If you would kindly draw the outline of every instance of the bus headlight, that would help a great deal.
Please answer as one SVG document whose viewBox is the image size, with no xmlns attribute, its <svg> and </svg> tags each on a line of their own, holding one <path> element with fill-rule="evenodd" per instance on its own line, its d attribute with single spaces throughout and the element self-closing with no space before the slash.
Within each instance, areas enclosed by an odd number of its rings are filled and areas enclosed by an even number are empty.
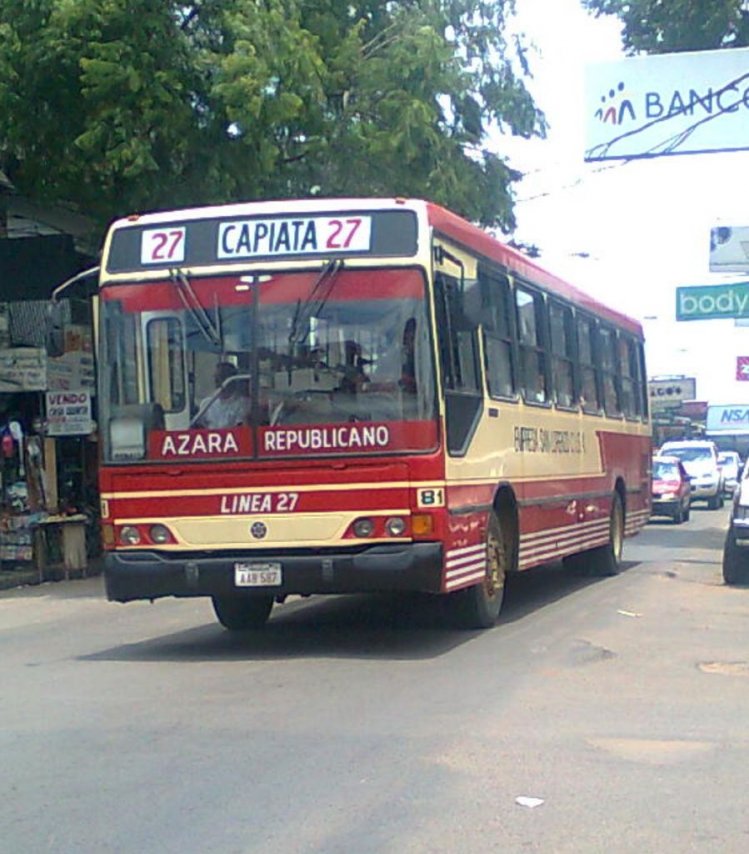
<svg viewBox="0 0 749 854">
<path fill-rule="evenodd" d="M 156 524 L 151 526 L 149 533 L 150 538 L 154 544 L 164 544 L 170 542 L 171 536 L 167 527 L 161 524 Z"/>
<path fill-rule="evenodd" d="M 386 530 L 389 536 L 396 537 L 401 537 L 404 535 L 406 528 L 406 524 L 404 519 L 400 517 L 392 517 L 387 520 L 386 525 Z"/>
<path fill-rule="evenodd" d="M 139 530 L 134 526 L 128 526 L 123 527 L 120 531 L 120 540 L 123 544 L 132 546 L 139 545 L 141 541 L 141 536 Z"/>
<path fill-rule="evenodd" d="M 356 520 L 353 525 L 353 531 L 356 537 L 361 538 L 366 538 L 372 536 L 374 529 L 374 524 L 372 520 L 368 518 L 362 518 Z"/>
</svg>

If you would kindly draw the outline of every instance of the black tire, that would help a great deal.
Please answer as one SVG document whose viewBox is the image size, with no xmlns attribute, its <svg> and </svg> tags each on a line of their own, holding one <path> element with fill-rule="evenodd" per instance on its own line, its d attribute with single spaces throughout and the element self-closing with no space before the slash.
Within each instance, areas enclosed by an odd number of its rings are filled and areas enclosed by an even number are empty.
<svg viewBox="0 0 749 854">
<path fill-rule="evenodd" d="M 684 510 L 684 521 L 687 522 L 689 521 L 691 513 L 691 501 L 688 501 Z"/>
<path fill-rule="evenodd" d="M 624 512 L 621 498 L 618 492 L 613 493 L 609 522 L 609 542 L 605 545 L 589 550 L 580 556 L 586 559 L 588 575 L 599 577 L 616 575 L 620 571 L 622 558 L 624 531 Z"/>
<path fill-rule="evenodd" d="M 708 509 L 713 510 L 718 509 L 720 505 L 720 496 L 716 495 L 707 499 L 707 505 Z"/>
<path fill-rule="evenodd" d="M 212 597 L 214 611 L 219 622 L 226 629 L 232 631 L 249 631 L 262 628 L 266 623 L 271 611 L 274 600 L 272 596 L 254 596 L 250 597 Z"/>
<path fill-rule="evenodd" d="M 744 585 L 749 583 L 749 556 L 745 555 L 742 551 L 736 544 L 732 530 L 729 528 L 724 547 L 722 568 L 724 581 L 727 585 Z"/>
<path fill-rule="evenodd" d="M 725 500 L 723 491 L 721 490 L 719 494 L 718 501 L 718 509 L 722 509 L 724 506 L 724 502 Z"/>
<path fill-rule="evenodd" d="M 684 510 L 680 503 L 680 505 L 674 513 L 672 517 L 673 521 L 675 525 L 681 525 L 684 521 Z"/>
<path fill-rule="evenodd" d="M 486 576 L 483 582 L 448 595 L 449 611 L 456 624 L 463 629 L 483 629 L 490 628 L 495 624 L 500 612 L 503 601 L 508 558 L 508 549 L 502 528 L 494 512 L 490 514 L 487 530 L 487 559 Z"/>
</svg>

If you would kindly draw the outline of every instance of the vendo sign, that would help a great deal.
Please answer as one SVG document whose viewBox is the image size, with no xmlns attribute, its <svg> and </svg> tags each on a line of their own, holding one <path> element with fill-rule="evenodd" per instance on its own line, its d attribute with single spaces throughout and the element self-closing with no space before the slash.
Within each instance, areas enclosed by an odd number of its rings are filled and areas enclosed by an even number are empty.
<svg viewBox="0 0 749 854">
<path fill-rule="evenodd" d="M 46 392 L 47 434 L 53 436 L 88 435 L 93 429 L 92 419 L 91 396 L 89 391 L 82 390 Z"/>
</svg>

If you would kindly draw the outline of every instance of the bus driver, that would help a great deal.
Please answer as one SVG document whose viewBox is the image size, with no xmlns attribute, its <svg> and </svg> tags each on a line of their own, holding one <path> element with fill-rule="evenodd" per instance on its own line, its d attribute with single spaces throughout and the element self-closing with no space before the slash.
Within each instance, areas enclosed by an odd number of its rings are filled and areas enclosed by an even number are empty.
<svg viewBox="0 0 749 854">
<path fill-rule="evenodd" d="M 214 392 L 203 399 L 200 404 L 196 426 L 211 429 L 220 429 L 248 423 L 251 411 L 251 401 L 246 392 L 246 384 L 241 378 L 233 379 L 238 373 L 237 367 L 230 362 L 220 360 L 215 367 L 214 380 L 218 393 Z"/>
</svg>

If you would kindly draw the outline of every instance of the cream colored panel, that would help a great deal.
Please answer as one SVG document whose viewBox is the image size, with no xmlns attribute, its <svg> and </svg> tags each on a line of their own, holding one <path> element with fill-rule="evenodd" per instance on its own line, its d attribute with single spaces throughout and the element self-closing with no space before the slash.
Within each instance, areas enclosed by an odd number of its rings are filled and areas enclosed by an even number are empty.
<svg viewBox="0 0 749 854">
<path fill-rule="evenodd" d="M 195 518 L 163 521 L 184 545 L 195 546 L 227 547 L 252 545 L 259 547 L 280 544 L 319 545 L 340 539 L 353 517 L 348 514 L 325 514 L 247 516 L 216 519 Z M 250 530 L 254 522 L 262 522 L 268 531 L 265 536 L 259 539 L 251 535 Z"/>
<path fill-rule="evenodd" d="M 514 478 L 524 479 L 563 478 L 600 474 L 603 469 L 597 432 L 608 431 L 630 435 L 648 435 L 647 425 L 615 419 L 598 418 L 555 410 L 491 400 L 486 400 L 482 419 L 472 440 L 469 451 L 464 458 L 447 458 L 447 479 L 451 481 Z M 490 407 L 498 412 L 497 417 L 488 417 Z"/>
</svg>

